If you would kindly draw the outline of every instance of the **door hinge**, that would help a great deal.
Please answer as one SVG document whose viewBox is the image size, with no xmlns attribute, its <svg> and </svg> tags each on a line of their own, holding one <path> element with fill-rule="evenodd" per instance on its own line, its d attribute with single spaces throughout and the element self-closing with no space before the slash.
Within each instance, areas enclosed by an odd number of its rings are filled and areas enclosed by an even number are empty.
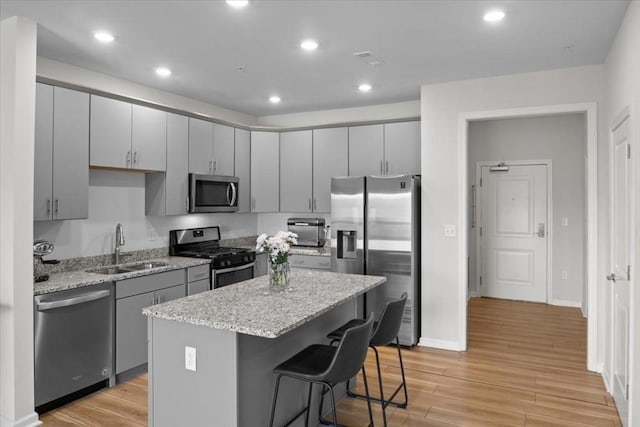
<svg viewBox="0 0 640 427">
<path fill-rule="evenodd" d="M 482 276 L 480 276 L 479 281 L 480 286 L 482 286 L 482 281 L 483 283 L 482 279 Z"/>
<path fill-rule="evenodd" d="M 627 276 L 627 280 L 630 281 L 631 279 L 631 267 L 629 264 L 627 267 L 627 272 L 626 270 Z"/>
<path fill-rule="evenodd" d="M 631 145 L 629 144 L 627 144 L 627 159 L 631 159 Z"/>
</svg>

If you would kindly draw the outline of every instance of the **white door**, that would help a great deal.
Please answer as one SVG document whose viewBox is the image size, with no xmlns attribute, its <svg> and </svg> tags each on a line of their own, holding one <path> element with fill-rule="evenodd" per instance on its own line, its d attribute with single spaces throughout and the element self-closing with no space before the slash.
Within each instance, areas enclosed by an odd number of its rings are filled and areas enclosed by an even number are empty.
<svg viewBox="0 0 640 427">
<path fill-rule="evenodd" d="M 612 131 L 612 165 L 611 199 L 612 211 L 611 246 L 611 265 L 612 271 L 607 278 L 612 283 L 612 307 L 611 320 L 613 341 L 612 346 L 612 366 L 613 396 L 622 422 L 627 426 L 628 420 L 629 354 L 629 329 L 630 312 L 629 308 L 630 290 L 631 229 L 631 171 L 629 129 L 629 119 L 628 117 Z"/>
<path fill-rule="evenodd" d="M 547 302 L 547 196 L 547 165 L 517 165 L 501 168 L 481 167 L 481 226 L 480 230 L 481 274 L 480 282 L 482 295 L 490 297 L 537 302 Z"/>
</svg>

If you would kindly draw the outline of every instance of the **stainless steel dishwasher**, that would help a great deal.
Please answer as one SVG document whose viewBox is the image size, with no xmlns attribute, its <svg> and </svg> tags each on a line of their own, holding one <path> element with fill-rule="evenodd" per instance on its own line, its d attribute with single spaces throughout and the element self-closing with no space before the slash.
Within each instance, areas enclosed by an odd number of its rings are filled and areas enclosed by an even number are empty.
<svg viewBox="0 0 640 427">
<path fill-rule="evenodd" d="M 113 369 L 114 305 L 113 283 L 109 282 L 104 284 L 34 296 L 34 309 L 35 391 L 35 407 L 46 412 L 48 404 L 81 390 L 109 379 Z"/>
</svg>

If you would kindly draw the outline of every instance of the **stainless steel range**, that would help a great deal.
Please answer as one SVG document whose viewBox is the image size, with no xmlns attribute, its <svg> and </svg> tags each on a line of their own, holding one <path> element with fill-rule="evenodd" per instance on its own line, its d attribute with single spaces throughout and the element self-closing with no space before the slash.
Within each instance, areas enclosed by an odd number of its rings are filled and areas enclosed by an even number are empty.
<svg viewBox="0 0 640 427">
<path fill-rule="evenodd" d="M 176 230 L 170 230 L 169 255 L 211 259 L 211 288 L 215 289 L 253 278 L 255 274 L 255 251 L 250 249 L 220 246 L 220 230 L 218 226 L 211 227 Z"/>
</svg>

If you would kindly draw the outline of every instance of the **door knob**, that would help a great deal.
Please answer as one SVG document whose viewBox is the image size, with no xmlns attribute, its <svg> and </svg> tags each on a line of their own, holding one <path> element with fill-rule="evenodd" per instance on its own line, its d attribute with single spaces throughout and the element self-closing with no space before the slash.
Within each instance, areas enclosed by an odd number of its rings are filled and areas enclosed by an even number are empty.
<svg viewBox="0 0 640 427">
<path fill-rule="evenodd" d="M 539 223 L 538 226 L 538 231 L 537 233 L 538 237 L 543 238 L 545 237 L 545 224 L 543 223 Z"/>
<path fill-rule="evenodd" d="M 607 274 L 606 279 L 609 281 L 616 282 L 617 276 L 616 277 L 615 273 L 612 273 L 608 275 Z"/>
</svg>

